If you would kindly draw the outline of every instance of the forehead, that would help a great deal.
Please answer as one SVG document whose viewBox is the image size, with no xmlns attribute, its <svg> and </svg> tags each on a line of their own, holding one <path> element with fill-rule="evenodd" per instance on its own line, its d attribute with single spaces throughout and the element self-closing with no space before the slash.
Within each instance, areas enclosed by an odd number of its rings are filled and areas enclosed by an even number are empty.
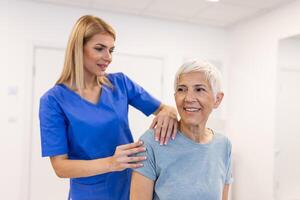
<svg viewBox="0 0 300 200">
<path fill-rule="evenodd" d="M 106 33 L 98 33 L 91 37 L 91 39 L 86 43 L 89 44 L 93 45 L 100 44 L 104 45 L 108 47 L 109 47 L 109 48 L 114 46 L 114 42 L 115 42 L 113 37 L 110 35 Z"/>
<path fill-rule="evenodd" d="M 203 72 L 198 72 L 192 72 L 184 73 L 179 76 L 179 79 L 177 85 L 186 85 L 186 86 L 202 84 L 203 85 L 209 85 L 209 83 Z"/>
</svg>

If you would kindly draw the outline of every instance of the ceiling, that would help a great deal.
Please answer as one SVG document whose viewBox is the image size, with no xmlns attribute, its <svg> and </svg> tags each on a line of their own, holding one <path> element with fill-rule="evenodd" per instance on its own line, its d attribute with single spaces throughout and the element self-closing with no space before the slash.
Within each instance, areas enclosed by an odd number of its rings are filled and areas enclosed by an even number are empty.
<svg viewBox="0 0 300 200">
<path fill-rule="evenodd" d="M 295 0 L 221 0 L 218 2 L 210 2 L 206 0 L 31 0 L 31 1 L 64 5 L 96 9 L 121 13 L 131 14 L 139 16 L 153 17 L 198 24 L 203 24 L 221 27 L 228 27 L 265 13 L 294 1 Z"/>
</svg>

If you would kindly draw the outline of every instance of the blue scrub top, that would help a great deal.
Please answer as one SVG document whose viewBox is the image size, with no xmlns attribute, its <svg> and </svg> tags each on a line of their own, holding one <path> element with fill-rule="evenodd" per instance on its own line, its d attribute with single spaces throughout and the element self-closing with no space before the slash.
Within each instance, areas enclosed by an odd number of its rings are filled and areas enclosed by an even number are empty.
<svg viewBox="0 0 300 200">
<path fill-rule="evenodd" d="M 128 104 L 141 111 L 148 116 L 158 109 L 160 102 L 122 73 L 114 73 L 107 76 L 113 85 L 113 88 L 103 85 L 100 97 L 98 103 L 94 104 L 82 98 L 63 84 L 56 85 L 44 94 L 40 100 L 40 108 L 39 112 L 41 135 L 42 157 L 67 154 L 69 159 L 80 160 L 89 160 L 108 157 L 114 154 L 116 146 L 133 142 L 132 134 L 129 128 L 128 119 Z M 89 177 L 75 178 L 71 178 L 70 183 L 70 199 L 75 200 L 129 200 L 129 193 L 131 170 L 127 169 L 120 172 L 113 172 Z"/>
</svg>

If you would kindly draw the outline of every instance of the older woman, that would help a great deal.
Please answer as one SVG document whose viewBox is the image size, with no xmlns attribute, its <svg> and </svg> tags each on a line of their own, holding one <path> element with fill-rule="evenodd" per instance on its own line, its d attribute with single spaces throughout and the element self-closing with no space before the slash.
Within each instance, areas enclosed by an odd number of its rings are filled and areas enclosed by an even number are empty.
<svg viewBox="0 0 300 200">
<path fill-rule="evenodd" d="M 201 61 L 191 61 L 183 64 L 176 74 L 175 81 L 175 100 L 178 111 L 181 118 L 176 140 L 171 141 L 167 146 L 162 146 L 152 140 L 154 134 L 153 130 L 148 130 L 141 138 L 148 151 L 139 154 L 148 158 L 143 163 L 144 167 L 135 170 L 132 176 L 130 200 L 148 200 L 152 199 L 159 200 L 193 200 L 197 199 L 204 200 L 227 200 L 229 187 L 232 181 L 231 174 L 231 143 L 226 137 L 205 126 L 211 112 L 220 105 L 224 94 L 221 88 L 220 73 L 214 66 L 207 62 Z"/>
</svg>

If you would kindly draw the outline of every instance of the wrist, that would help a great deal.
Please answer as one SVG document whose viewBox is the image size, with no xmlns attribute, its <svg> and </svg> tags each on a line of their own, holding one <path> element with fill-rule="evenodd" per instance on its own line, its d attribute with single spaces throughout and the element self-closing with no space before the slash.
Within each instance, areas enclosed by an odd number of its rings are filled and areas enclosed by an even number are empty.
<svg viewBox="0 0 300 200">
<path fill-rule="evenodd" d="M 106 166 L 105 164 L 106 168 L 106 170 L 109 174 L 109 172 L 113 172 L 114 171 L 113 168 L 113 161 L 112 157 L 107 157 L 106 160 Z"/>
</svg>

